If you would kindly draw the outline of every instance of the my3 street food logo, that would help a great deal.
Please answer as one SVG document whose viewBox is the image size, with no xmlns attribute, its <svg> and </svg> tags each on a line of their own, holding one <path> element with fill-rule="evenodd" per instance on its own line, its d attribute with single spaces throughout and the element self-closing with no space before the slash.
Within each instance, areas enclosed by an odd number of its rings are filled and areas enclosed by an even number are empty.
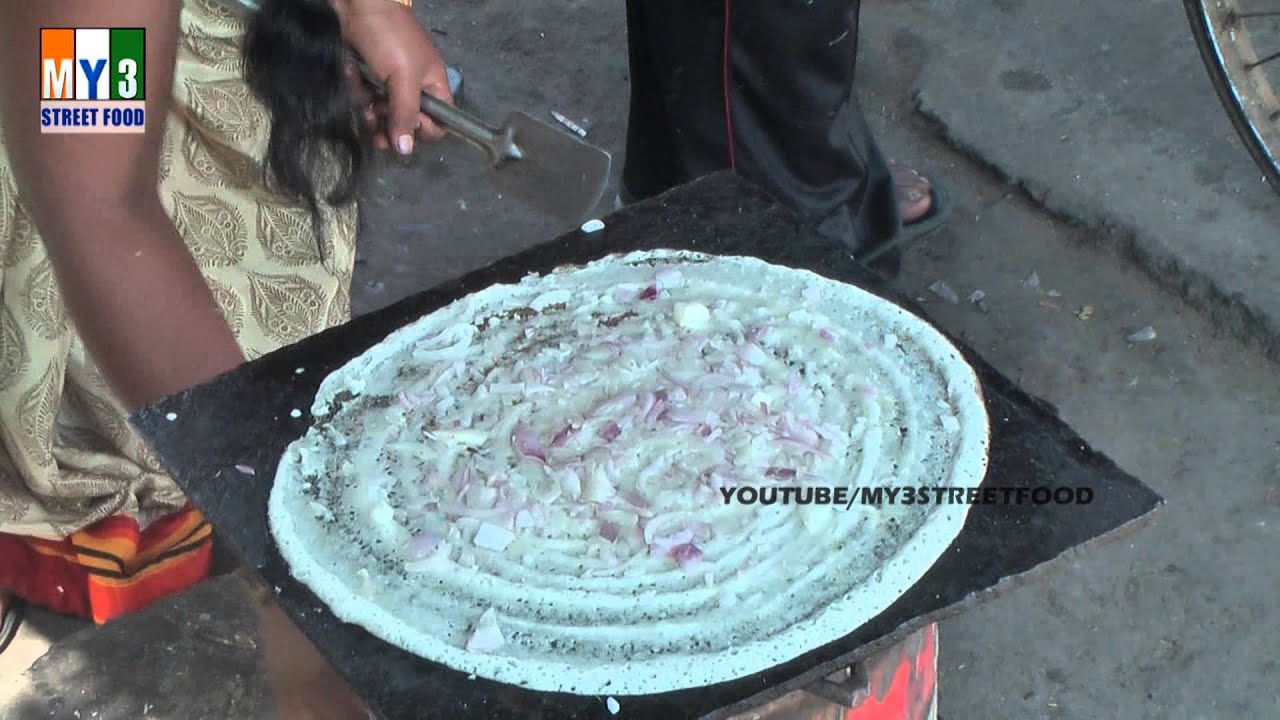
<svg viewBox="0 0 1280 720">
<path fill-rule="evenodd" d="M 895 505 L 961 505 L 1028 504 L 1087 505 L 1095 498 L 1093 489 L 1085 487 L 1002 487 L 988 486 L 969 488 L 922 486 L 835 487 L 825 486 L 770 486 L 740 486 L 720 489 L 725 504 L 736 503 L 747 505 L 826 505 L 851 509 L 855 504 L 872 506 Z"/>
<path fill-rule="evenodd" d="M 42 28 L 40 75 L 41 99 L 40 122 L 42 133 L 141 133 L 145 131 L 145 30 L 141 28 Z"/>
</svg>

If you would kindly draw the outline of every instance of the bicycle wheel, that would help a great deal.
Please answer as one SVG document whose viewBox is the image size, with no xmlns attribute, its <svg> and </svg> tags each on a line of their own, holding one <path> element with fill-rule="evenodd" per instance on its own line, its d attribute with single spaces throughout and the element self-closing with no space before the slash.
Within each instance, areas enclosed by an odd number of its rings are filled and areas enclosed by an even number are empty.
<svg viewBox="0 0 1280 720">
<path fill-rule="evenodd" d="M 1208 70 L 1214 86 L 1237 131 L 1273 189 L 1280 193 L 1280 99 L 1276 96 L 1280 83 L 1280 0 L 1183 0 L 1202 59 Z"/>
</svg>

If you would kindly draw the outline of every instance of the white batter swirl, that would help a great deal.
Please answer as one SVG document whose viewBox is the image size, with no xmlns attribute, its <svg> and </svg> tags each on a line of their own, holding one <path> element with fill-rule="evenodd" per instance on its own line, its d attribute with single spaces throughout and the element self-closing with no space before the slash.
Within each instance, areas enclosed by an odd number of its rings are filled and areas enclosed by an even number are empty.
<svg viewBox="0 0 1280 720">
<path fill-rule="evenodd" d="M 313 408 L 316 425 L 286 452 L 270 499 L 270 526 L 292 571 L 342 617 L 399 646 L 456 669 L 540 690 L 616 695 L 654 693 L 724 681 L 773 666 L 844 635 L 882 611 L 929 568 L 963 526 L 965 506 L 844 507 L 726 503 L 725 493 L 739 487 L 915 485 L 977 487 L 986 471 L 987 422 L 976 378 L 955 349 L 919 318 L 854 287 L 756 260 L 660 251 L 607 258 L 587 266 L 473 294 L 399 331 L 326 379 Z"/>
</svg>

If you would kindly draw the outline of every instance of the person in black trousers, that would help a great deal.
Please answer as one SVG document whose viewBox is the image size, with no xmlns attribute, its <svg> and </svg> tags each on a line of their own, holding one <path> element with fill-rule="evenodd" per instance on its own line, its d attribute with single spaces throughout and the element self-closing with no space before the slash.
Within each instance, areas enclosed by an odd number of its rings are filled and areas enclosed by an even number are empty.
<svg viewBox="0 0 1280 720">
<path fill-rule="evenodd" d="M 941 186 L 887 160 L 876 143 L 853 90 L 860 2 L 854 0 L 627 0 L 631 98 L 621 202 L 654 196 L 674 186 L 715 171 L 732 169 L 753 181 L 797 212 L 819 237 L 845 245 L 855 257 L 896 275 L 902 242 L 938 229 L 948 208 Z"/>
</svg>

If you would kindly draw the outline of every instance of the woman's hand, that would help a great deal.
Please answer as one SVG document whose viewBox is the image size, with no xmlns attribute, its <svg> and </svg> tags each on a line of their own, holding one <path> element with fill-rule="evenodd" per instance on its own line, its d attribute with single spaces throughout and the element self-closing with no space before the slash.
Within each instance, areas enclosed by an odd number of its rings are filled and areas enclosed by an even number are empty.
<svg viewBox="0 0 1280 720">
<path fill-rule="evenodd" d="M 388 99 L 374 101 L 354 67 L 348 69 L 349 79 L 358 90 L 356 96 L 364 106 L 364 117 L 374 135 L 374 145 L 382 150 L 392 147 L 405 156 L 412 152 L 415 139 L 436 140 L 444 136 L 444 131 L 420 110 L 420 95 L 423 91 L 452 104 L 445 63 L 441 54 L 409 8 L 388 0 L 334 0 L 334 6 L 341 18 L 345 38 L 387 88 Z"/>
</svg>

